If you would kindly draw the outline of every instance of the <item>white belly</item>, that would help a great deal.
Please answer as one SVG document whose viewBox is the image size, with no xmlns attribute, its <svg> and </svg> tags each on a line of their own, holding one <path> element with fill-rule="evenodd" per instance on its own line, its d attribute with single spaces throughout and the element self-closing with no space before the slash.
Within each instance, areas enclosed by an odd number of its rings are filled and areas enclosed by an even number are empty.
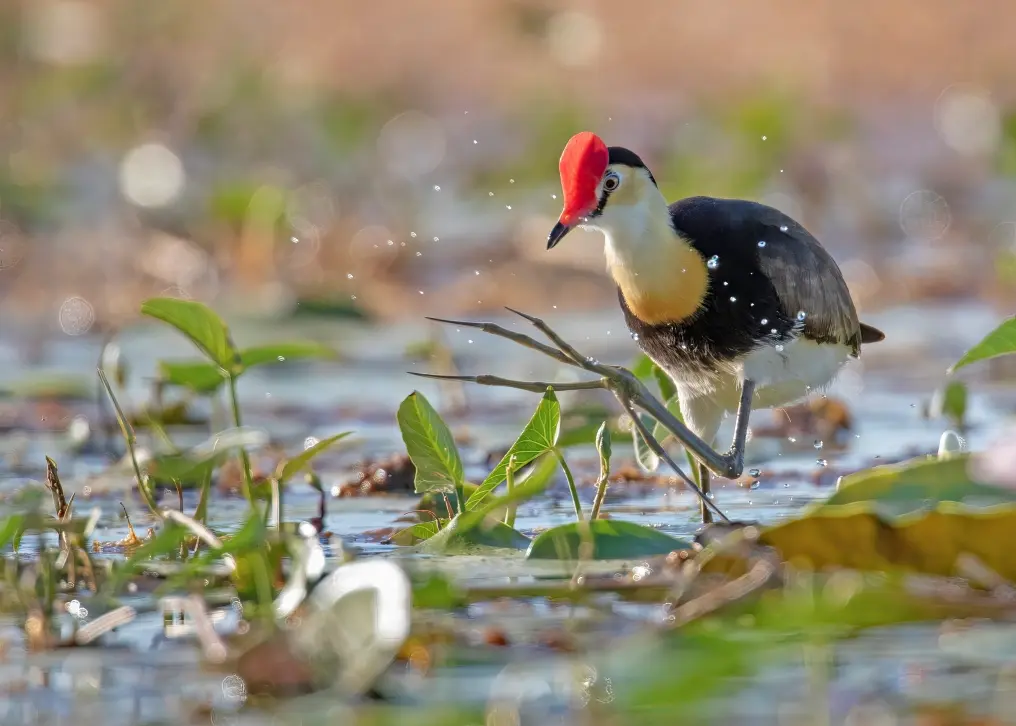
<svg viewBox="0 0 1016 726">
<path fill-rule="evenodd" d="M 786 344 L 781 351 L 772 345 L 759 348 L 723 372 L 709 378 L 683 382 L 676 375 L 672 375 L 680 395 L 682 412 L 689 427 L 708 442 L 712 443 L 724 414 L 736 412 L 740 399 L 742 380 L 747 379 L 756 383 L 752 409 L 779 407 L 793 403 L 827 387 L 850 356 L 850 349 L 845 345 L 821 344 L 802 338 Z"/>
</svg>

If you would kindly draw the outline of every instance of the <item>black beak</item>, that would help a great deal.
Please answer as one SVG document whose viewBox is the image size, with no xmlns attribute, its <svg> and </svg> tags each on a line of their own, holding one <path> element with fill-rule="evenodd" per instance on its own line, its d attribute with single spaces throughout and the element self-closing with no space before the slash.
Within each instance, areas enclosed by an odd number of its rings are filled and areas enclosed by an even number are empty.
<svg viewBox="0 0 1016 726">
<path fill-rule="evenodd" d="M 551 231 L 548 237 L 547 249 L 549 250 L 556 246 L 560 241 L 573 227 L 565 225 L 559 221 Z"/>
</svg>

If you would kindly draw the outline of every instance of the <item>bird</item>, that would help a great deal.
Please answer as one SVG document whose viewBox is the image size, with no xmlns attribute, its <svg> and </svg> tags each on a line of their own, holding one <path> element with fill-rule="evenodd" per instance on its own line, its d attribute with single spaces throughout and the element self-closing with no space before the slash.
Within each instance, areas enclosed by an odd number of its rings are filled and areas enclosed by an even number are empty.
<svg viewBox="0 0 1016 726">
<path fill-rule="evenodd" d="M 722 419 L 732 412 L 736 417 L 733 443 L 727 452 L 699 464 L 700 488 L 708 493 L 710 472 L 733 480 L 741 476 L 751 410 L 787 406 L 829 386 L 848 359 L 860 357 L 862 346 L 884 340 L 884 332 L 861 321 L 839 266 L 816 238 L 796 220 L 769 205 L 747 200 L 693 195 L 668 204 L 649 168 L 635 152 L 621 146 L 609 146 L 596 134 L 583 130 L 568 141 L 558 162 L 564 207 L 546 242 L 550 251 L 576 226 L 603 233 L 606 267 L 613 280 L 626 326 L 640 349 L 674 381 L 684 425 L 713 451 Z M 703 505 L 703 518 L 709 522 L 709 510 Z"/>
</svg>

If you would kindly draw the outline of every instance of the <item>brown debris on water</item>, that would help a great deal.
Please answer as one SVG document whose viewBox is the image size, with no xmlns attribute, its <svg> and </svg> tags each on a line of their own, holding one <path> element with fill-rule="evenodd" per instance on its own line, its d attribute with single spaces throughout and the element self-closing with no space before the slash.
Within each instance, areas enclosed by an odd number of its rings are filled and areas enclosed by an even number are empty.
<svg viewBox="0 0 1016 726">
<path fill-rule="evenodd" d="M 361 463 L 357 468 L 351 480 L 339 485 L 338 497 L 352 497 L 379 494 L 412 494 L 414 490 L 415 468 L 407 454 L 396 453 L 386 459 Z"/>
</svg>

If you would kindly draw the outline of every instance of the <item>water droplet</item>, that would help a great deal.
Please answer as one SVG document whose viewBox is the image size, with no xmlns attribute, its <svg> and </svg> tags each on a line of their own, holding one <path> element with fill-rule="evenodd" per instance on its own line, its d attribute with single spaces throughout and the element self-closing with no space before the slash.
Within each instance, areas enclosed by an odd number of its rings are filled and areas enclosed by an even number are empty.
<svg viewBox="0 0 1016 726">
<path fill-rule="evenodd" d="M 716 269 L 719 264 L 719 259 L 717 255 L 713 255 L 707 262 L 707 267 L 710 269 Z"/>
<path fill-rule="evenodd" d="M 284 362 L 285 361 L 285 357 L 280 355 L 281 356 L 277 356 L 277 360 L 280 362 Z"/>
<path fill-rule="evenodd" d="M 771 333 L 774 335 L 776 335 L 778 331 L 777 330 L 776 328 L 771 328 Z"/>
<path fill-rule="evenodd" d="M 474 146 L 476 144 L 478 144 L 478 140 L 474 139 L 473 142 Z"/>
<path fill-rule="evenodd" d="M 775 344 L 775 349 L 777 352 L 781 352 L 784 350 L 784 346 L 781 344 L 777 344 L 776 346 Z"/>
<path fill-rule="evenodd" d="M 417 237 L 417 233 L 413 232 L 410 233 L 411 238 L 415 238 Z"/>
<path fill-rule="evenodd" d="M 761 138 L 763 141 L 767 140 L 767 136 L 766 135 L 762 135 Z"/>
<path fill-rule="evenodd" d="M 821 467 L 825 467 L 828 465 L 828 461 L 825 459 L 818 459 L 817 461 L 816 459 L 816 464 Z"/>
<path fill-rule="evenodd" d="M 636 333 L 632 333 L 631 336 L 633 340 L 638 341 L 639 339 L 639 335 Z"/>
<path fill-rule="evenodd" d="M 489 197 L 493 197 L 494 196 L 494 192 L 491 191 L 488 193 Z"/>
<path fill-rule="evenodd" d="M 797 312 L 797 320 L 800 321 L 804 321 L 806 317 L 806 313 L 802 310 Z"/>
<path fill-rule="evenodd" d="M 472 344 L 473 342 L 473 340 L 472 339 L 468 339 L 467 343 Z"/>
<path fill-rule="evenodd" d="M 356 300 L 357 298 L 357 296 L 355 295 L 351 295 L 351 300 Z"/>
<path fill-rule="evenodd" d="M 729 286 L 729 282 L 728 281 L 724 281 L 723 284 L 725 286 Z"/>
<path fill-rule="evenodd" d="M 755 481 L 750 482 L 749 487 L 751 490 L 755 490 L 759 488 L 761 483 L 757 480 L 753 480 Z"/>
<path fill-rule="evenodd" d="M 710 500 L 714 499 L 715 495 L 713 492 L 709 492 L 705 494 Z"/>
<path fill-rule="evenodd" d="M 511 205 L 506 205 L 506 209 L 509 210 L 513 209 L 512 208 Z"/>
<path fill-rule="evenodd" d="M 794 437 L 788 437 L 788 441 L 791 443 L 796 443 L 797 439 Z"/>
<path fill-rule="evenodd" d="M 557 199 L 557 195 L 552 193 L 551 198 L 555 200 Z"/>
<path fill-rule="evenodd" d="M 788 230 L 788 226 L 786 225 L 781 225 L 780 227 L 780 231 L 783 232 L 787 232 Z"/>
<path fill-rule="evenodd" d="M 730 299 L 730 302 L 736 302 L 737 300 L 738 299 L 734 296 L 732 296 L 728 299 Z"/>
<path fill-rule="evenodd" d="M 388 247 L 389 246 L 393 246 L 394 245 L 394 241 L 390 239 L 387 242 Z"/>
<path fill-rule="evenodd" d="M 515 182 L 516 181 L 512 178 L 509 180 L 511 184 L 514 184 Z"/>
<path fill-rule="evenodd" d="M 414 254 L 418 257 L 420 257 L 422 256 L 422 252 L 418 251 Z"/>
<path fill-rule="evenodd" d="M 441 189 L 442 188 L 438 185 L 434 185 L 433 189 L 435 190 L 433 191 L 440 191 Z"/>
<path fill-rule="evenodd" d="M 290 242 L 294 244 L 295 244 L 299 243 L 299 239 L 296 237 L 294 236 L 290 238 Z"/>
<path fill-rule="evenodd" d="M 754 468 L 749 470 L 749 472 L 750 476 L 758 478 L 761 474 L 761 470 L 757 468 Z"/>
<path fill-rule="evenodd" d="M 347 279 L 354 279 L 354 275 L 352 273 L 348 273 L 347 275 Z"/>
<path fill-rule="evenodd" d="M 815 449 L 822 449 L 824 445 L 824 441 L 820 440 L 815 440 L 813 445 Z"/>
<path fill-rule="evenodd" d="M 761 320 L 761 324 L 764 325 L 765 325 L 768 323 L 768 319 L 766 318 L 762 318 Z"/>
<path fill-rule="evenodd" d="M 480 275 L 480 271 L 478 270 L 474 270 L 475 275 L 478 276 Z"/>
<path fill-rule="evenodd" d="M 434 242 L 438 242 L 440 241 L 439 237 L 435 236 L 434 238 L 433 236 L 433 240 Z"/>
<path fill-rule="evenodd" d="M 424 295 L 424 291 L 420 290 L 418 291 L 420 295 Z"/>
<path fill-rule="evenodd" d="M 766 242 L 763 240 L 759 240 L 757 244 L 759 246 L 757 247 L 763 248 L 766 246 Z"/>
</svg>

